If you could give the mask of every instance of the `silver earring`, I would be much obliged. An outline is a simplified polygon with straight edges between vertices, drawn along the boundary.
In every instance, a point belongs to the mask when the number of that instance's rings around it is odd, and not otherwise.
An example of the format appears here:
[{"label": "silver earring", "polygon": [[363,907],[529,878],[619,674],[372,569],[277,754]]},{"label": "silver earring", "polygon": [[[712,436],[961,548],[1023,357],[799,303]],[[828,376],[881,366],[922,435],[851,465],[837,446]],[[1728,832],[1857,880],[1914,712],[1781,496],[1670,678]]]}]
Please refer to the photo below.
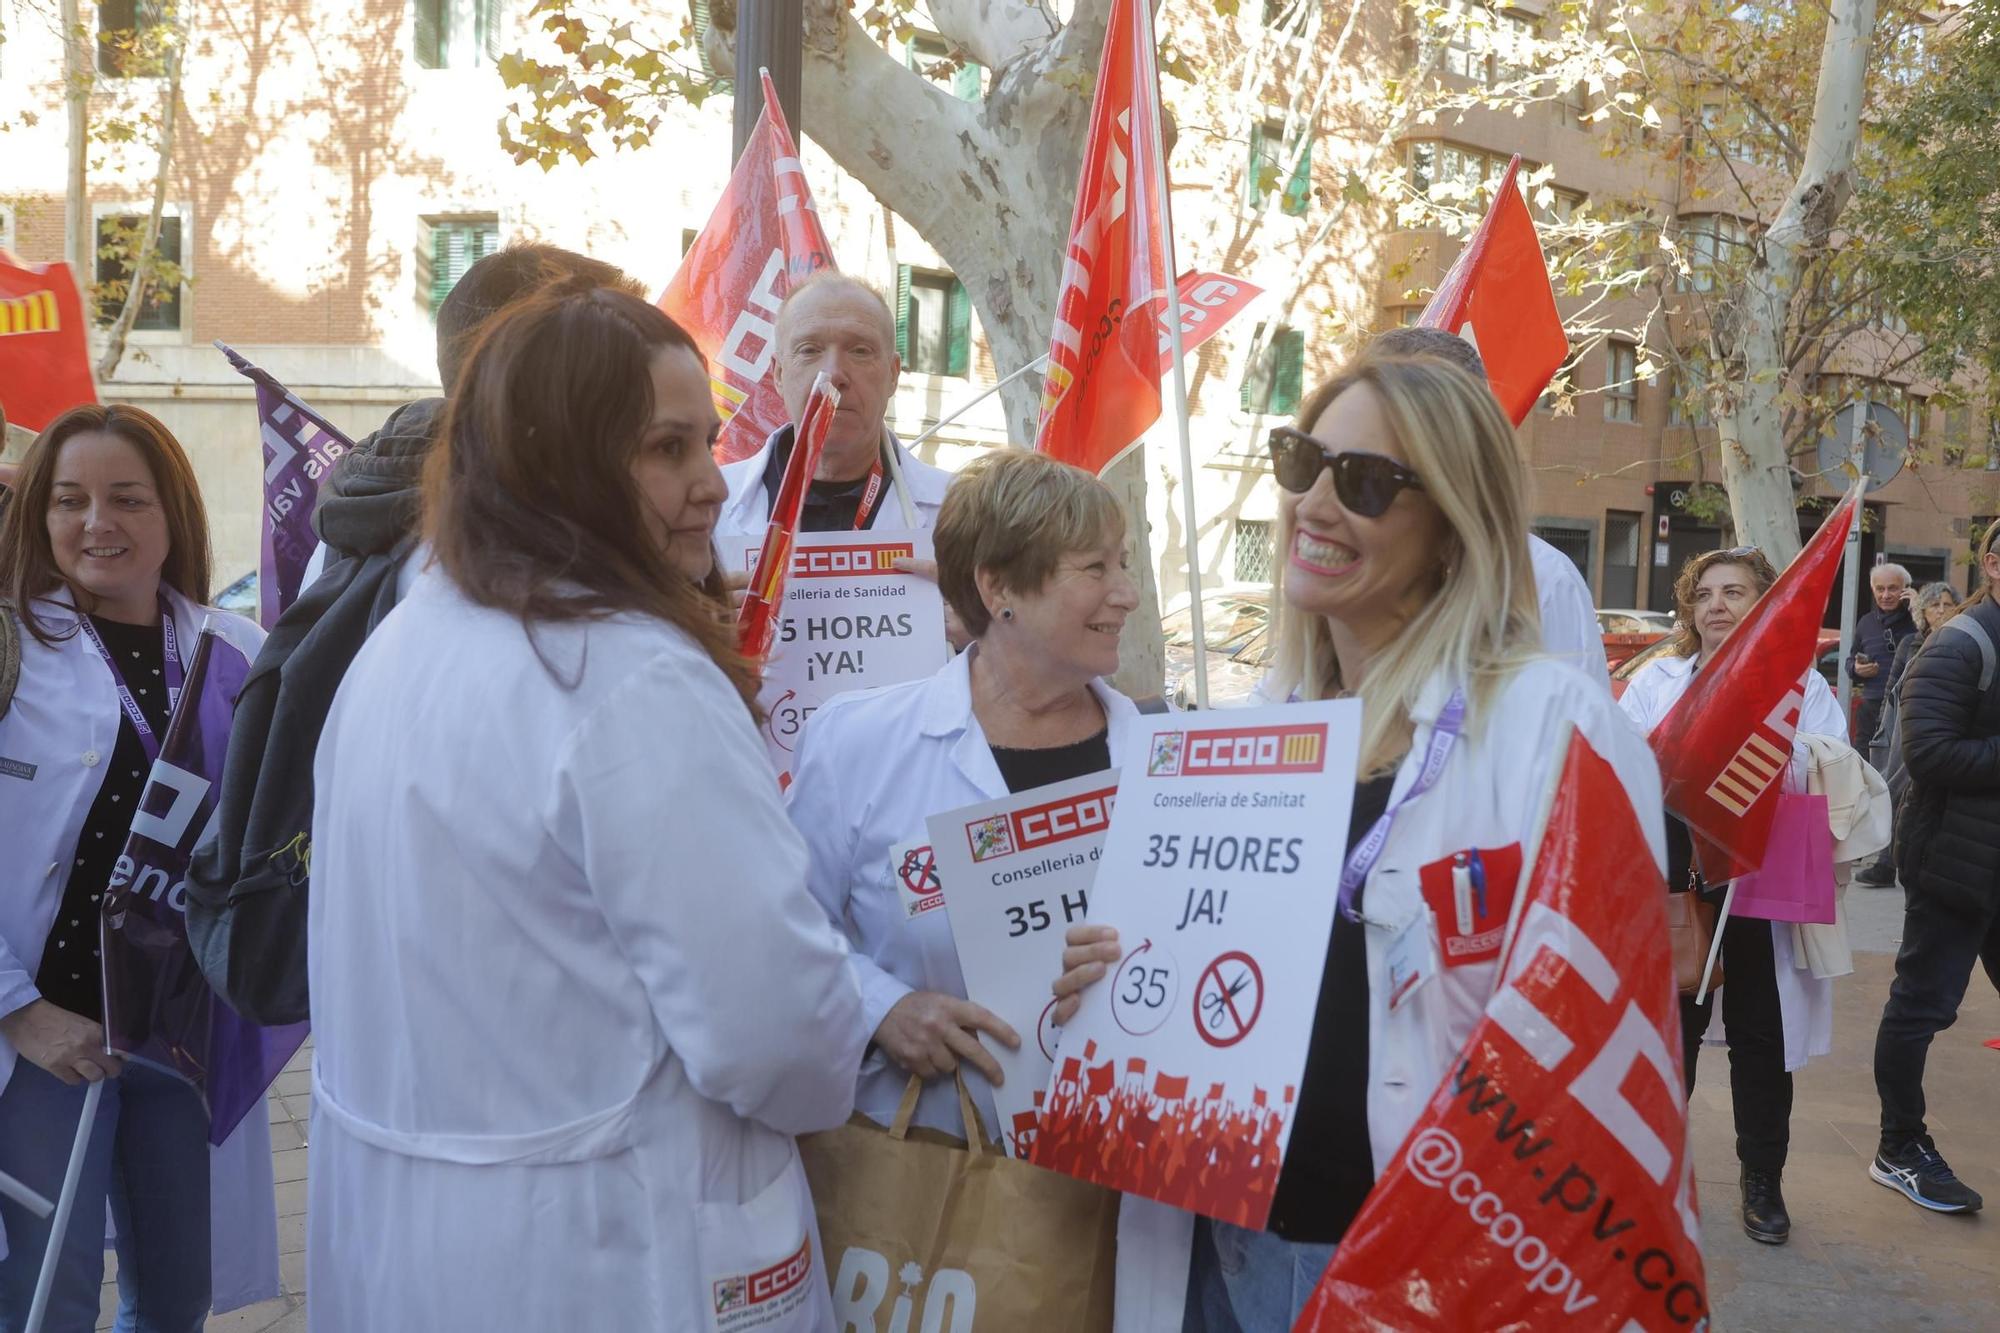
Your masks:
[{"label": "silver earring", "polygon": [[999,614],[1002,620],[1011,621],[1014,619],[1014,611],[1010,608],[1002,608]]}]

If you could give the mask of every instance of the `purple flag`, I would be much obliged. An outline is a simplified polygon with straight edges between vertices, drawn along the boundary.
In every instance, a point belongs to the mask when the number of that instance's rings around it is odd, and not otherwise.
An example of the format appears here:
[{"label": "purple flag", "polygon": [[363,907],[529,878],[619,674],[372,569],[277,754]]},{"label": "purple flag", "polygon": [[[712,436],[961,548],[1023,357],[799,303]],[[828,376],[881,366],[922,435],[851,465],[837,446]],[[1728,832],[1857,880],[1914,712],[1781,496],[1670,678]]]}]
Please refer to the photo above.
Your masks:
[{"label": "purple flag", "polygon": [[220,1144],[261,1098],[308,1033],[306,1022],[270,1029],[247,1022],[215,995],[200,972],[188,944],[185,923],[185,875],[192,854],[215,814],[233,710],[251,665],[243,653],[205,627],[197,641],[184,685],[101,906],[100,935],[106,1038],[113,1051],[178,1074],[201,1092],[209,1110],[211,1143]]},{"label": "purple flag", "polygon": [[218,340],[214,343],[236,370],[256,383],[264,465],[264,507],[259,575],[260,623],[268,629],[300,593],[305,569],[318,543],[311,522],[320,483],[338,459],[356,447],[341,432],[297,398],[282,383]]}]

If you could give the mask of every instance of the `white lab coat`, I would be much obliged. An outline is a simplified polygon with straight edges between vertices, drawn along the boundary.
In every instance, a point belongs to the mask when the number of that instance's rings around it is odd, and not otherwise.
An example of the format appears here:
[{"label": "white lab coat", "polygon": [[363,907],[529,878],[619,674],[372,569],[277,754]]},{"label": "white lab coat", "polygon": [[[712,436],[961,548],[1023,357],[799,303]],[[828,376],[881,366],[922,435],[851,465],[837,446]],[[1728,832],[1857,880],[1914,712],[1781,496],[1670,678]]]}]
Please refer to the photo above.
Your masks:
[{"label": "white lab coat", "polygon": [[[74,631],[78,612],[66,587],[36,602],[37,618],[54,633],[69,635],[49,647],[22,629],[21,673],[12,707],[0,724],[0,882],[0,1014],[10,1013],[40,996],[34,983],[84,822],[104,780],[122,715],[111,673],[82,633]],[[211,1149],[212,1308],[219,1313],[278,1295],[275,1201],[268,1118],[253,1111],[222,1146]],[[167,588],[169,606],[183,652],[190,655],[205,618],[224,639],[254,660],[265,635],[254,623],[233,614],[201,606]],[[10,1081],[18,1056],[11,1044],[0,1036],[0,1093]]]},{"label": "white lab coat", "polygon": [[[1772,939],[1785,1049],[1786,1071],[1801,1069],[1811,1058],[1831,1052],[1832,978],[1817,976],[1799,960],[1793,929],[1772,929]],[[1656,659],[1633,676],[1619,702],[1628,716],[1648,735],[1659,725],[1691,684],[1697,659],[1668,655]],[[1823,736],[1846,742],[1848,730],[1834,694],[1817,670],[1808,669],[1802,678],[1805,692],[1786,783],[1787,790],[1805,792],[1810,754],[1809,736]],[[1715,1004],[1704,1040],[1710,1044],[1724,1044],[1723,1005]]]},{"label": "white lab coat", "polygon": [[[966,997],[966,987],[945,912],[930,912],[911,919],[901,906],[891,849],[910,842],[928,844],[927,816],[1008,795],[1008,789],[972,707],[970,673],[977,644],[926,679],[834,696],[807,723],[788,795],[790,815],[811,853],[808,887],[827,915],[850,939],[863,996],[863,1040],[869,1040],[891,1007],[916,989]],[[856,1108],[884,1125],[893,1118],[909,1076],[872,1045],[858,1066]],[[952,1082],[937,1079],[923,1089],[913,1123],[961,1135],[963,1123]],[[1108,742],[1113,759],[1139,715],[1131,701],[1100,680],[1090,685],[1107,718]],[[989,1135],[998,1134],[991,1086],[976,1070],[961,1066]]]},{"label": "white lab coat", "polygon": [[[1571,724],[1617,772],[1661,874],[1664,840],[1660,780],[1651,751],[1595,680],[1562,663],[1542,659],[1520,667],[1483,709],[1475,703],[1436,787],[1399,812],[1378,862],[1367,877],[1363,907],[1370,922],[1405,923],[1426,909],[1419,868],[1463,850],[1520,847],[1525,859],[1536,843],[1547,794],[1564,758],[1558,742]],[[1369,1005],[1367,1112],[1371,1150],[1378,1175],[1389,1163],[1477,1025],[1498,981],[1498,960],[1442,969],[1390,1013],[1385,969],[1395,930],[1371,924],[1366,929]],[[1119,1333],[1177,1333],[1181,1328],[1194,1215],[1127,1195],[1120,1219],[1115,1326]],[[1392,784],[1393,802],[1415,783],[1435,721],[1451,695],[1452,682],[1440,675],[1428,684],[1414,713],[1414,741]]]},{"label": "white lab coat", "polygon": [[[792,1136],[845,1121],[861,1050],[860,1001],[841,941],[803,889],[806,855],[783,814],[761,742],[735,688],[682,631],[643,617],[536,626],[532,642],[515,615],[473,605],[434,567],[365,643],[339,689],[316,755],[309,965],[316,1033],[309,1227],[309,1314],[315,1333],[551,1329],[705,1333],[775,1266],[784,1317],[727,1326],[773,1333],[824,1329],[832,1316],[809,1192]],[[786,1267],[808,1243],[806,1268]]]},{"label": "white lab coat", "polygon": [[1574,563],[1557,548],[1530,533],[1528,543],[1542,625],[1543,645],[1546,652],[1575,666],[1595,680],[1609,687],[1609,669],[1599,622],[1587,582]]},{"label": "white lab coat", "polygon": [[[939,507],[955,474],[919,461],[885,425],[883,431],[894,453],[901,480],[899,485],[893,472],[885,479],[890,485],[878,511],[874,526],[886,530],[929,530],[934,526]],[[770,498],[762,482],[776,440],[789,426],[774,432],[756,454],[721,468],[728,493],[715,527],[715,536],[763,537],[770,519]]]}]

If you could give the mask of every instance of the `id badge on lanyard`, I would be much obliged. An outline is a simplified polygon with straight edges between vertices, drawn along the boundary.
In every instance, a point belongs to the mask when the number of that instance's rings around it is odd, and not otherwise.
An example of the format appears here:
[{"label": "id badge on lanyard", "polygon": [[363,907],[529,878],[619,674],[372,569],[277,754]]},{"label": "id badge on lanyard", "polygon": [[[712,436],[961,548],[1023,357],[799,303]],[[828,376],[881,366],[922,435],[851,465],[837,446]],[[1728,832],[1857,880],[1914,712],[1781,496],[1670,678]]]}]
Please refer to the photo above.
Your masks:
[{"label": "id badge on lanyard", "polygon": [[[122,708],[135,732],[149,764],[156,762],[160,755],[161,742],[137,702],[114,658],[86,614],[78,617],[84,633],[109,670]],[[170,715],[177,705],[184,681],[176,631],[165,594],[160,594],[159,605],[163,642],[163,673]]]}]

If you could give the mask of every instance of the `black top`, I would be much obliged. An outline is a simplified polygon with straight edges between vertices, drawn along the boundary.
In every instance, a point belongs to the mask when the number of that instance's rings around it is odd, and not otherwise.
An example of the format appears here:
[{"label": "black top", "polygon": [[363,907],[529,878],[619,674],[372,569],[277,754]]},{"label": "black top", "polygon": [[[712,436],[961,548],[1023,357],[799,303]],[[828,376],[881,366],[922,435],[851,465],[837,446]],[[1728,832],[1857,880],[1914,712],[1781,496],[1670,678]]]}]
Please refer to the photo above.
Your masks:
[{"label": "black top", "polygon": [[[850,482],[810,481],[802,504],[799,531],[852,531],[869,479],[869,474]],[[767,510],[776,503],[795,438],[793,431],[789,426],[773,444],[764,472],[763,483],[767,497]],[[890,481],[885,458],[883,486],[863,528],[872,529],[883,508]]]},{"label": "black top", "polygon": [[[116,744],[105,763],[103,782],[83,824],[61,900],[35,981],[41,996],[60,1007],[98,1022],[103,1018],[102,992],[99,968],[99,907],[131,828],[133,814],[144,791],[148,762],[138,735],[121,706]],[[94,616],[91,620],[157,738],[165,736],[170,714],[164,678],[163,641],[161,627],[129,625]]]},{"label": "black top", "polygon": [[[1364,927],[1336,911],[1298,1101],[1298,1110],[1269,1218],[1268,1229],[1290,1241],[1324,1244],[1340,1241],[1372,1188],[1375,1176],[1367,1116],[1369,993]],[[1393,771],[1360,783],[1355,790],[1347,841],[1349,855],[1387,808],[1395,775]],[[1358,911],[1365,896],[1365,882],[1354,903]]]},{"label": "black top", "polygon": [[1034,749],[1026,749],[991,746],[991,751],[1011,794],[1108,769],[1111,765],[1107,728],[1086,739],[1067,745]]},{"label": "black top", "polygon": [[[1879,701],[1885,696],[1898,643],[1918,630],[1909,607],[1900,605],[1888,614],[1874,608],[1861,616],[1856,625],[1852,648],[1847,659],[1847,669],[1864,700]],[[1880,668],[1874,676],[1867,678],[1853,677],[1855,658],[1865,654]],[[1865,749],[1870,738],[1860,738],[1860,745]]]}]

